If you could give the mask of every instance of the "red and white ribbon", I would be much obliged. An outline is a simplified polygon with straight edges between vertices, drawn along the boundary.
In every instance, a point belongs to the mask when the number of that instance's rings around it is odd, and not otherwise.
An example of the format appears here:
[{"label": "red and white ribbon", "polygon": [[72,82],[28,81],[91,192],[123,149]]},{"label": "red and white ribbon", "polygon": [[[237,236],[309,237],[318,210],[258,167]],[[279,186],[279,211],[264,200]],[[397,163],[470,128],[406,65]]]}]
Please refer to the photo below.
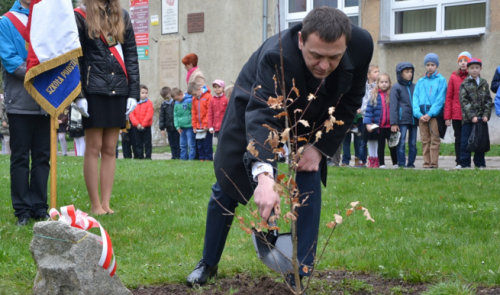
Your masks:
[{"label": "red and white ribbon", "polygon": [[70,205],[61,207],[61,214],[56,208],[52,208],[49,213],[52,220],[56,220],[56,216],[59,216],[58,221],[64,222],[74,227],[85,230],[88,230],[95,227],[100,227],[101,237],[95,236],[97,241],[102,244],[103,248],[99,264],[101,266],[109,272],[110,276],[114,275],[116,271],[116,262],[111,240],[107,232],[100,224],[97,220],[79,209],[75,211],[74,205]]}]

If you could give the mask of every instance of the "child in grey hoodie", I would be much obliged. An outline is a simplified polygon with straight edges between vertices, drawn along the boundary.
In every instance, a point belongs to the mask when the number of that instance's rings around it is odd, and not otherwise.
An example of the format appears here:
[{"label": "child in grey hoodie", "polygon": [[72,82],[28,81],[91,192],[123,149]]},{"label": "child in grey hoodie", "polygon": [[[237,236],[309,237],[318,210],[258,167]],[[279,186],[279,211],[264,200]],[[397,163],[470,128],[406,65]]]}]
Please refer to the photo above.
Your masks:
[{"label": "child in grey hoodie", "polygon": [[[413,93],[416,85],[413,83],[414,67],[410,62],[401,62],[396,66],[397,82],[393,86],[390,95],[390,111],[391,131],[394,132],[401,131],[401,137],[397,149],[398,166],[400,167],[415,168],[414,163],[417,152],[416,144],[418,125],[418,120],[414,117],[412,105],[413,101]],[[408,162],[406,162],[405,147],[406,135],[408,132],[408,141],[409,149]]]}]

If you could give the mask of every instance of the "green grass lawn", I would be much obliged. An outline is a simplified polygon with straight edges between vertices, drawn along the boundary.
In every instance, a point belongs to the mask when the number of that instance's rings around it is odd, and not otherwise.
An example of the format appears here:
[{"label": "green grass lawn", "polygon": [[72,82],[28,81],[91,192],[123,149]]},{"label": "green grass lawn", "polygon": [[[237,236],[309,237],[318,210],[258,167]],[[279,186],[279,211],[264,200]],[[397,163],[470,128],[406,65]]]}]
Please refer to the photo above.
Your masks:
[{"label": "green grass lawn", "polygon": [[[490,170],[447,171],[347,169],[331,167],[329,171],[328,187],[323,190],[323,210],[321,220],[320,246],[330,230],[324,225],[332,220],[338,204],[342,208],[349,202],[358,200],[369,209],[376,223],[369,222],[358,212],[352,215],[339,227],[318,269],[343,269],[380,274],[386,277],[418,282],[437,282],[445,280],[482,284],[500,284],[500,219],[498,198],[500,171]],[[117,211],[115,215],[98,217],[111,236],[118,265],[117,273],[128,288],[145,284],[182,283],[201,257],[207,204],[214,179],[213,162],[148,161],[118,160],[111,207]],[[3,172],[0,183],[0,294],[30,294],[36,273],[36,267],[29,251],[33,222],[25,227],[16,227],[10,197],[9,157],[0,156],[0,168]],[[239,273],[247,273],[254,277],[265,275],[276,276],[257,259],[250,236],[236,227],[231,231],[219,270],[219,277],[233,276]],[[90,207],[83,178],[82,158],[70,157],[58,157],[58,206],[74,204],[76,208],[89,212]],[[240,206],[239,213],[248,216],[247,210]]]}]

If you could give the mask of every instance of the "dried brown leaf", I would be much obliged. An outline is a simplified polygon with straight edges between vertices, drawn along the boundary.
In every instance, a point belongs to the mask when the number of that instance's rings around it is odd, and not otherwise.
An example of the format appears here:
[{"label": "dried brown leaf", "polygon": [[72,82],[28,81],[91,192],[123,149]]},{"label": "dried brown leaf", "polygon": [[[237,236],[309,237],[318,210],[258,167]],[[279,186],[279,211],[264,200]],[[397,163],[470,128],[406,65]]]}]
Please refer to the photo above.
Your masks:
[{"label": "dried brown leaf", "polygon": [[270,133],[268,137],[264,143],[264,146],[266,143],[270,143],[269,144],[273,149],[278,147],[279,143],[279,138],[278,133],[276,130],[268,132]]},{"label": "dried brown leaf", "polygon": [[249,228],[241,226],[240,228],[244,231],[246,232],[244,233],[251,234],[254,232]]},{"label": "dried brown leaf", "polygon": [[322,134],[322,131],[320,130],[321,131],[317,131],[315,135],[316,139],[315,142],[319,142],[317,141],[321,138]]},{"label": "dried brown leaf", "polygon": [[373,222],[375,222],[375,221],[371,216],[368,210],[368,209],[365,208],[361,209],[364,211],[363,215],[367,218],[365,219]]},{"label": "dried brown leaf", "polygon": [[297,221],[297,218],[293,213],[289,211],[290,212],[288,212],[284,215],[284,219],[287,220],[287,219],[295,221],[296,219]]},{"label": "dried brown leaf", "polygon": [[259,153],[255,148],[255,144],[254,140],[250,140],[247,146],[247,151],[249,151],[254,157],[258,157]]},{"label": "dried brown leaf", "polygon": [[308,101],[310,101],[317,98],[316,97],[314,94],[310,93],[308,97]]},{"label": "dried brown leaf", "polygon": [[283,112],[279,113],[279,114],[274,116],[274,117],[279,119],[284,116],[288,116],[287,112]]},{"label": "dried brown leaf", "polygon": [[269,226],[267,222],[266,221],[262,221],[258,223],[258,226],[265,229],[269,229]]},{"label": "dried brown leaf", "polygon": [[261,88],[262,88],[261,85],[259,85],[253,89],[255,90],[253,91],[256,91]]},{"label": "dried brown leaf", "polygon": [[272,127],[267,124],[263,124],[262,126],[266,128],[270,131],[278,131],[276,129]]},{"label": "dried brown leaf", "polygon": [[280,174],[277,176],[277,180],[280,184],[285,178],[287,176],[283,173],[284,174]]},{"label": "dried brown leaf", "polygon": [[281,134],[281,141],[279,142],[286,144],[289,139],[290,128],[286,128]]},{"label": "dried brown leaf", "polygon": [[331,229],[333,229],[335,226],[337,224],[333,221],[332,221],[328,223],[327,222],[326,226]]},{"label": "dried brown leaf", "polygon": [[259,217],[258,212],[258,210],[254,210],[256,211],[251,212],[252,216],[256,219],[260,218]]},{"label": "dried brown leaf", "polygon": [[299,124],[300,123],[306,127],[310,127],[309,123],[307,122],[309,121],[303,120],[299,120]]},{"label": "dried brown leaf", "polygon": [[300,109],[296,109],[295,108],[294,113],[301,113],[304,112]]},{"label": "dried brown leaf", "polygon": [[302,270],[303,270],[304,273],[308,273],[309,272],[309,268],[306,266],[304,266]]},{"label": "dried brown leaf", "polygon": [[335,214],[334,213],[334,218],[336,223],[339,224],[341,224],[343,221],[343,217],[341,215]]},{"label": "dried brown leaf", "polygon": [[360,202],[358,201],[354,201],[356,202],[351,202],[350,205],[352,208],[356,207],[356,205],[357,207]]},{"label": "dried brown leaf", "polygon": [[351,209],[348,209],[350,210],[347,210],[346,216],[350,216],[353,212],[355,210]]},{"label": "dried brown leaf", "polygon": [[334,113],[335,109],[335,107],[329,107],[328,112],[329,115],[332,115]]},{"label": "dried brown leaf", "polygon": [[281,109],[283,106],[283,96],[278,96],[277,98],[271,97],[270,96],[267,102],[268,106],[273,109]]}]

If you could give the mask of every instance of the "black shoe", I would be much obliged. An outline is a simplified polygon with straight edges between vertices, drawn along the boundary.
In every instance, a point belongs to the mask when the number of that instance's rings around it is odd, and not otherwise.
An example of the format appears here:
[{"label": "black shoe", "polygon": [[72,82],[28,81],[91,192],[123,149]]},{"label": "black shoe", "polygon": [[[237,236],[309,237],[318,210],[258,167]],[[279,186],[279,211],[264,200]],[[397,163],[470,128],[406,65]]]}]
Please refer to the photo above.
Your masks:
[{"label": "black shoe", "polygon": [[202,258],[195,268],[187,278],[187,284],[188,286],[192,286],[196,284],[201,286],[205,284],[209,279],[217,275],[218,266],[211,267],[207,264],[205,263],[203,259]]},{"label": "black shoe", "polygon": [[29,220],[29,216],[22,215],[24,216],[18,216],[17,226],[26,226],[28,224]]},{"label": "black shoe", "polygon": [[[296,290],[296,285],[295,278],[294,274],[287,274],[285,278],[285,282],[294,290]],[[300,276],[301,290],[302,292],[304,289],[304,285],[303,287],[302,280],[303,276]],[[304,291],[303,295],[307,295]]]},{"label": "black shoe", "polygon": [[32,217],[37,221],[47,221],[45,220],[50,219],[50,215],[48,213],[44,212],[39,214],[38,214]]}]

